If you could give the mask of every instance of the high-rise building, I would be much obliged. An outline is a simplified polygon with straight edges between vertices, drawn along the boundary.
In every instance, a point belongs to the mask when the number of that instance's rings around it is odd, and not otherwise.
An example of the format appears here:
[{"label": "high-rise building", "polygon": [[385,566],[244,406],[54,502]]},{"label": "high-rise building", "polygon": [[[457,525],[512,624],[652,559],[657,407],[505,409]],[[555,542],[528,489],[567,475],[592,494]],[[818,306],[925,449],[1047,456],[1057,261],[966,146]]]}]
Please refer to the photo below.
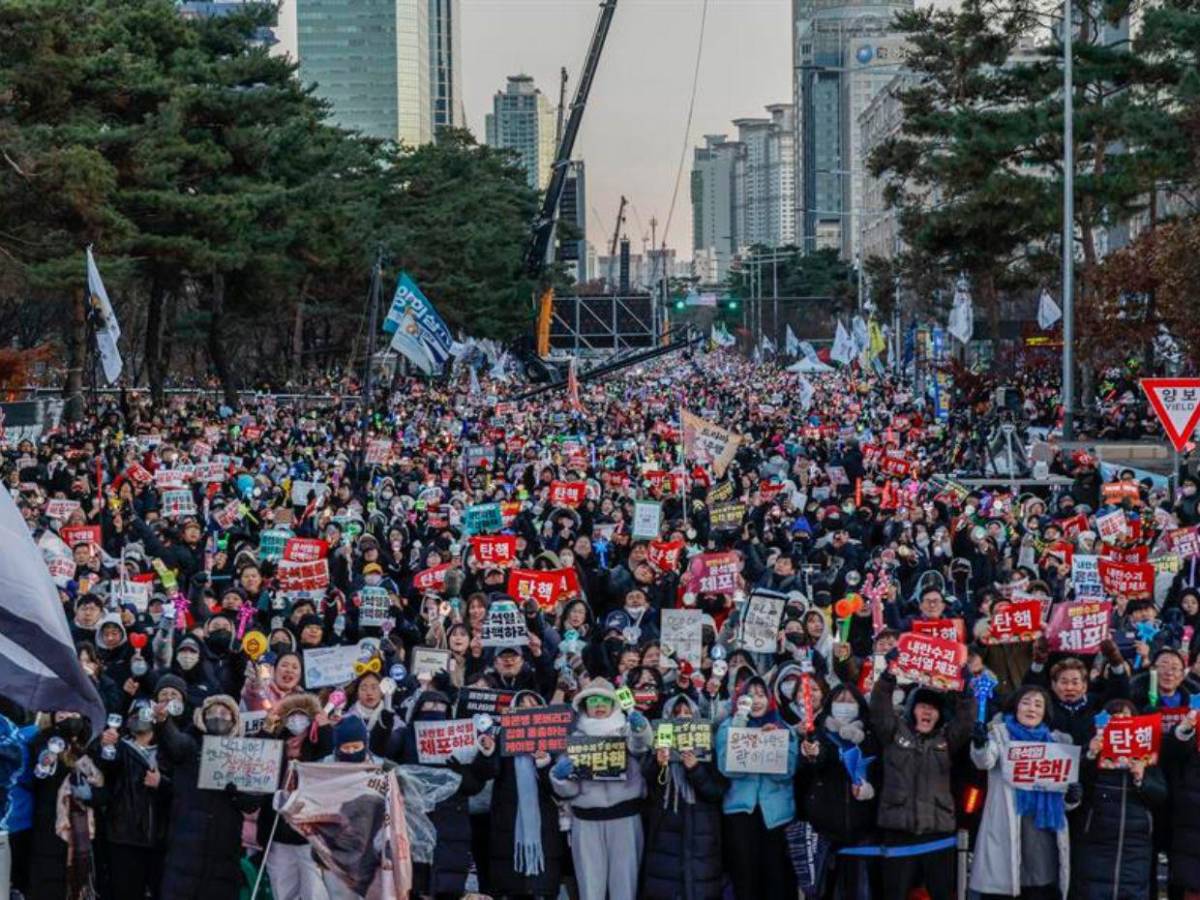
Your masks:
[{"label": "high-rise building", "polygon": [[746,118],[733,120],[733,125],[738,128],[738,139],[745,147],[745,163],[740,187],[744,197],[745,232],[742,241],[746,245],[784,246],[795,242],[795,169],[792,107],[789,103],[767,106],[771,118]]},{"label": "high-rise building", "polygon": [[696,255],[703,256],[705,276],[712,275],[711,281],[720,281],[725,277],[734,258],[744,244],[745,224],[745,207],[744,190],[741,185],[746,161],[746,148],[740,141],[728,141],[725,135],[705,135],[705,146],[694,149],[693,166],[691,176],[691,196],[693,219],[693,250]]},{"label": "high-rise building", "polygon": [[317,93],[331,103],[334,123],[369,136],[417,145],[429,142],[433,137],[431,93],[429,0],[299,0],[297,7],[297,45],[302,82],[317,84]]},{"label": "high-rise building", "polygon": [[[855,172],[852,151],[857,113],[862,111],[885,81],[899,69],[900,58],[883,60],[878,53],[895,37],[890,35],[894,14],[913,8],[913,0],[793,0],[793,26],[794,116],[797,189],[796,228],[798,242],[807,249],[834,248],[849,256],[853,251],[852,236],[857,231],[852,216],[853,179],[862,175]],[[858,71],[866,67],[880,71]]]},{"label": "high-rise building", "polygon": [[429,5],[430,91],[432,125],[434,131],[443,126],[461,127],[464,123],[461,62],[461,0],[428,0]]},{"label": "high-rise building", "polygon": [[[580,282],[588,280],[586,222],[587,207],[585,169],[584,162],[577,160],[570,163],[565,180],[558,210],[559,234],[557,260],[568,264],[576,280]],[[576,237],[570,240],[564,240],[563,224],[568,226]]]},{"label": "high-rise building", "polygon": [[492,112],[486,115],[486,143],[491,146],[516,151],[527,174],[529,186],[544,191],[550,179],[553,161],[557,151],[556,142],[557,118],[555,108],[535,85],[532,76],[522,75],[509,76],[506,89],[494,95]]}]

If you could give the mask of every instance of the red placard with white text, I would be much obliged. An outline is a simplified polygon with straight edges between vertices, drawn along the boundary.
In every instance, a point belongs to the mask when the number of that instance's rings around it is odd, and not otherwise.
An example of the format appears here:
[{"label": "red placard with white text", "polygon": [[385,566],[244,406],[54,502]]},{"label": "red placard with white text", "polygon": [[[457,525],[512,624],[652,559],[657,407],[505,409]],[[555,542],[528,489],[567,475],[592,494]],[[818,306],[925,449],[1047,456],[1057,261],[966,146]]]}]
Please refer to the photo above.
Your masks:
[{"label": "red placard with white text", "polygon": [[289,562],[311,562],[325,557],[328,550],[328,546],[325,540],[291,537],[285,543],[282,559]]},{"label": "red placard with white text", "polygon": [[1109,601],[1090,601],[1065,602],[1057,604],[1052,608],[1046,636],[1052,651],[1085,654],[1098,652],[1101,643],[1108,637],[1113,604]]},{"label": "red placard with white text", "polygon": [[995,644],[1033,641],[1042,634],[1042,603],[1039,599],[1015,601],[1004,605],[994,611],[991,617],[989,642]]},{"label": "red placard with white text", "polygon": [[549,491],[549,500],[553,505],[577,508],[586,500],[586,483],[581,481],[566,482],[562,481],[552,481]]},{"label": "red placard with white text", "polygon": [[1157,762],[1161,741],[1161,717],[1158,713],[1132,717],[1112,717],[1104,728],[1102,747],[1098,763],[1104,768],[1125,768],[1131,760],[1142,760],[1151,765]]},{"label": "red placard with white text", "polygon": [[1154,567],[1149,564],[1133,564],[1100,559],[1098,563],[1098,570],[1105,594],[1130,599],[1144,599],[1152,596],[1154,584]]},{"label": "red placard with white text", "polygon": [[511,535],[478,535],[470,537],[471,552],[472,556],[481,567],[497,566],[507,568],[514,565],[516,561],[516,537]]},{"label": "red placard with white text", "polygon": [[896,664],[899,671],[918,683],[943,690],[958,691],[963,688],[962,670],[967,658],[967,650],[964,644],[930,635],[922,635],[909,632],[901,635],[897,647],[900,654]]},{"label": "red placard with white text", "polygon": [[414,575],[413,582],[414,588],[419,591],[441,591],[445,588],[446,574],[452,564],[444,563],[421,571]]},{"label": "red placard with white text", "polygon": [[959,618],[937,620],[913,619],[911,630],[914,634],[930,635],[950,641],[965,643],[966,639],[965,622]]},{"label": "red placard with white text", "polygon": [[662,572],[677,571],[679,560],[685,545],[683,539],[669,542],[657,541],[650,541],[648,557],[650,564]]}]

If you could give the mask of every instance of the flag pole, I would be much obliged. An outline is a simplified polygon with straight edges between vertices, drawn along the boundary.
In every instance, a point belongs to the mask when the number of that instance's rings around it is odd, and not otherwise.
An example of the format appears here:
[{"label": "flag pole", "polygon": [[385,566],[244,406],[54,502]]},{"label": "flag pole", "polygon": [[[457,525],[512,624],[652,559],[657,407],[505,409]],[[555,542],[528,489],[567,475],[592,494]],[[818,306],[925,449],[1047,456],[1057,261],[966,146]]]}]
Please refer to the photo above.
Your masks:
[{"label": "flag pole", "polygon": [[[359,472],[360,479],[366,467],[367,437],[370,420],[374,384],[373,361],[375,353],[378,324],[378,311],[381,282],[383,247],[379,243],[373,265],[368,300],[369,307],[367,345],[366,350],[366,369],[363,381],[363,406],[361,422]],[[369,476],[364,486],[369,487]]]}]

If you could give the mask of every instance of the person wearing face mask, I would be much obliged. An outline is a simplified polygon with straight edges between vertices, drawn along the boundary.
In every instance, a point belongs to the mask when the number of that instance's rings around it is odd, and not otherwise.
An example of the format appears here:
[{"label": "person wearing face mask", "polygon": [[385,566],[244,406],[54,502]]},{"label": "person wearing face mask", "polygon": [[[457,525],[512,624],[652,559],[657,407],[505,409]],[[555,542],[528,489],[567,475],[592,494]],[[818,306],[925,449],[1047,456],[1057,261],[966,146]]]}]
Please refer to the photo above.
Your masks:
[{"label": "person wearing face mask", "polygon": [[234,620],[228,613],[217,613],[210,617],[204,626],[204,644],[217,680],[217,688],[221,693],[237,697],[241,695],[246,677],[247,657],[241,651],[236,639]]},{"label": "person wearing face mask", "polygon": [[1200,495],[1196,478],[1186,475],[1181,481],[1181,498],[1176,505],[1175,512],[1181,526],[1189,527],[1200,523]]},{"label": "person wearing face mask", "polygon": [[207,698],[195,709],[191,727],[182,729],[163,707],[155,710],[158,723],[156,731],[161,753],[169,763],[172,774],[172,800],[170,826],[161,895],[166,900],[237,900],[243,883],[241,868],[241,828],[244,814],[258,807],[260,797],[241,793],[231,782],[224,790],[201,790],[198,786],[202,742],[205,735],[239,736],[241,732],[238,705],[230,695],[216,695]]},{"label": "person wearing face mask", "polygon": [[1011,697],[1010,712],[997,715],[988,726],[978,721],[973,728],[971,758],[976,767],[988,773],[988,790],[972,861],[970,887],[988,897],[1020,897],[1024,900],[1049,900],[1066,896],[1069,888],[1070,851],[1066,812],[1079,802],[1060,792],[1017,789],[1004,780],[1003,763],[1012,741],[1072,743],[1069,735],[1052,731],[1046,723],[1050,702],[1048,692],[1037,686],[1023,686]]},{"label": "person wearing face mask", "polygon": [[170,672],[183,680],[187,686],[187,701],[191,707],[196,708],[208,697],[218,693],[219,683],[213,665],[206,656],[202,644],[194,635],[188,634],[179,640],[175,648],[175,653]]},{"label": "person wearing face mask", "polygon": [[[283,900],[324,900],[327,894],[321,871],[314,859],[306,838],[291,827],[286,820],[277,817],[275,795],[267,794],[259,799],[256,836],[259,847],[271,846],[265,860],[273,897]],[[291,761],[314,762],[326,758],[333,751],[333,729],[324,715],[319,700],[311,694],[300,692],[287,695],[271,706],[263,725],[262,737],[284,740],[285,763],[281,768],[278,788],[282,791],[287,780],[288,765]]]},{"label": "person wearing face mask", "polygon": [[800,742],[801,759],[798,783],[802,815],[828,846],[821,856],[823,864],[815,879],[820,896],[829,898],[874,895],[878,890],[875,868],[862,859],[837,854],[845,846],[866,844],[871,841],[876,813],[875,788],[870,779],[878,774],[867,767],[851,775],[845,755],[856,749],[860,759],[878,758],[879,746],[870,730],[868,705],[861,694],[851,685],[841,685],[827,695],[814,721],[814,733]]},{"label": "person wearing face mask", "polygon": [[895,647],[887,655],[888,669],[877,675],[870,697],[870,724],[881,745],[883,779],[877,821],[885,845],[898,846],[945,840],[946,847],[917,855],[888,857],[882,864],[883,897],[889,900],[904,900],[911,886],[923,883],[932,900],[950,900],[954,895],[956,881],[955,804],[950,778],[953,757],[970,741],[976,703],[968,688],[957,696],[954,718],[948,721],[943,709],[953,696],[918,686],[907,696],[902,716],[897,714],[893,701],[897,683],[893,667],[899,652]]}]

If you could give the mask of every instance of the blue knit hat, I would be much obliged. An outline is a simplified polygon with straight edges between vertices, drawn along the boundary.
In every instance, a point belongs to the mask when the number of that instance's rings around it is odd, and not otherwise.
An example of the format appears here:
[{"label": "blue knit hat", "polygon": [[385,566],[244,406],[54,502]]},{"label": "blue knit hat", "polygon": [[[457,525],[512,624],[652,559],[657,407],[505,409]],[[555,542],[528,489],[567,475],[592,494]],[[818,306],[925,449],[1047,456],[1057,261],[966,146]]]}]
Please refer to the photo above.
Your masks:
[{"label": "blue knit hat", "polygon": [[334,727],[334,749],[341,747],[346,744],[367,741],[367,728],[362,719],[355,715],[351,715],[342,718]]}]

